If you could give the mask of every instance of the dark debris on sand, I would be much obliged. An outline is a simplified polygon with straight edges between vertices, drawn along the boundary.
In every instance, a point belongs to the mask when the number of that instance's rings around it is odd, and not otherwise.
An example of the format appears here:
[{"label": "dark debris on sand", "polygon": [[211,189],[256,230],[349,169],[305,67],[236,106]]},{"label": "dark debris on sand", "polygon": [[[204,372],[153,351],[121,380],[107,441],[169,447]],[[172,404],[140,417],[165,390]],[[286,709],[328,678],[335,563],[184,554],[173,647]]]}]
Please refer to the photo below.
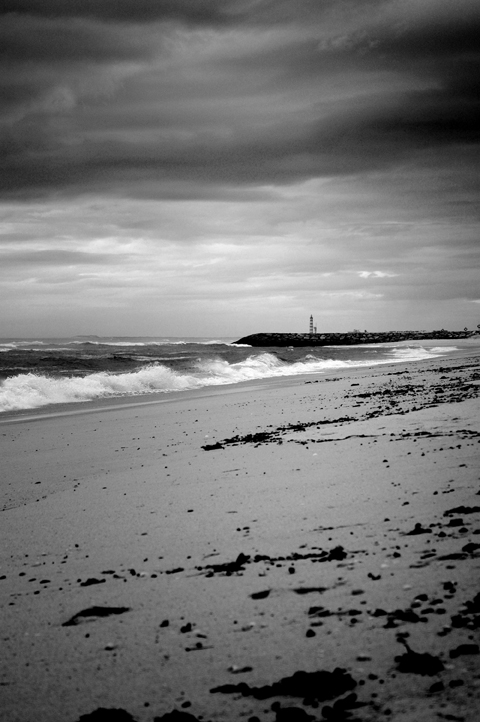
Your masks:
[{"label": "dark debris on sand", "polygon": [[464,603],[463,607],[457,615],[452,616],[451,621],[452,628],[465,628],[475,630],[480,628],[480,593],[477,593],[473,599]]},{"label": "dark debris on sand", "polygon": [[220,442],[204,445],[201,448],[207,451],[226,448],[224,446],[236,446],[242,444],[252,444],[256,446],[268,443],[282,443],[282,435],[293,432],[302,432],[312,427],[317,428],[324,425],[349,423],[360,420],[357,418],[344,416],[336,419],[330,419],[293,424],[288,424],[269,431],[262,431],[254,433],[250,433],[243,436],[239,435],[229,438],[224,439]]},{"label": "dark debris on sand", "polygon": [[197,566],[196,569],[199,570],[205,569],[212,573],[229,575],[240,572],[245,570],[245,564],[251,562],[251,557],[242,553],[240,553],[234,561],[217,564],[210,564],[203,567]]},{"label": "dark debris on sand", "polygon": [[339,696],[355,688],[357,684],[353,677],[344,669],[336,667],[332,672],[321,670],[314,672],[297,671],[290,677],[285,677],[270,685],[265,685],[261,687],[251,687],[245,682],[237,684],[226,684],[211,689],[210,693],[239,694],[246,697],[250,696],[256,699],[261,700],[276,696],[282,696],[302,698],[307,703],[329,700]]},{"label": "dark debris on sand", "polygon": [[135,722],[133,717],[129,713],[122,709],[118,708],[99,708],[94,711],[79,718],[78,722]]},{"label": "dark debris on sand", "polygon": [[118,615],[130,611],[130,608],[126,607],[112,607],[94,606],[79,612],[61,625],[65,627],[77,625],[83,622],[113,615]]},{"label": "dark debris on sand", "polygon": [[472,643],[471,644],[465,643],[466,644],[461,644],[457,647],[449,651],[449,657],[452,659],[465,655],[476,655],[480,654],[480,649],[479,645]]},{"label": "dark debris on sand", "polygon": [[421,524],[422,523],[416,523],[414,527],[411,531],[405,533],[406,536],[412,536],[424,534],[429,534],[433,531],[429,528],[423,528]]},{"label": "dark debris on sand", "polygon": [[338,545],[329,551],[325,550],[304,553],[296,552],[288,555],[275,557],[258,554],[254,556],[247,555],[240,553],[235,560],[228,562],[194,567],[198,571],[205,572],[207,576],[212,576],[215,574],[221,574],[227,576],[245,571],[245,565],[264,562],[271,565],[281,562],[286,562],[308,560],[312,562],[319,562],[342,561],[347,558],[348,554],[342,546]]},{"label": "dark debris on sand", "polygon": [[451,509],[446,510],[442,516],[449,516],[454,514],[458,514],[462,515],[480,512],[480,506],[467,507],[462,505]]},{"label": "dark debris on sand", "polygon": [[431,676],[443,671],[445,669],[444,665],[440,659],[429,653],[417,653],[410,648],[404,640],[399,640],[406,648],[406,653],[395,657],[397,664],[397,670],[403,673],[408,673]]},{"label": "dark debris on sand", "polygon": [[[197,717],[196,717],[190,713],[174,709],[173,711],[165,714],[160,717],[155,716],[153,722],[200,722]],[[207,722],[206,720],[202,720],[202,722]]]},{"label": "dark debris on sand", "polygon": [[[88,714],[82,715],[77,722],[135,722],[135,719],[129,713],[122,709],[110,708],[100,708]],[[153,722],[200,722],[197,717],[187,712],[175,710],[165,714],[160,717],[155,716]],[[202,722],[207,722],[207,720],[202,720]]]}]

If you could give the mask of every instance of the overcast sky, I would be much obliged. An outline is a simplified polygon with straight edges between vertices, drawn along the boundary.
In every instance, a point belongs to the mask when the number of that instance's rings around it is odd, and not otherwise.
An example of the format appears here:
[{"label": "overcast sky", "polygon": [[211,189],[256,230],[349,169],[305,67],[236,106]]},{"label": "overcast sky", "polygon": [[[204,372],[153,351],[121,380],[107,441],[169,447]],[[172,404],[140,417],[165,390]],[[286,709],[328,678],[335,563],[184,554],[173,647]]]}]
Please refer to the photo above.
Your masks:
[{"label": "overcast sky", "polygon": [[480,2],[470,0],[3,0],[0,21],[0,336],[88,334],[234,336],[261,331],[307,331],[311,312],[319,330],[474,328],[480,321],[479,234]]}]

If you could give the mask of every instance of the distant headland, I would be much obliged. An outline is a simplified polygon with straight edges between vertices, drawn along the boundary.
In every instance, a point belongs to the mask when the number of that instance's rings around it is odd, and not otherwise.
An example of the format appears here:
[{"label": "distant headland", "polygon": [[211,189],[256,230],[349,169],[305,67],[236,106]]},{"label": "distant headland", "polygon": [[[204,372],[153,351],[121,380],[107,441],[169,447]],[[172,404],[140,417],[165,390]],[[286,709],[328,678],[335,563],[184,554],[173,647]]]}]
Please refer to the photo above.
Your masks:
[{"label": "distant headland", "polygon": [[248,345],[255,347],[283,347],[349,345],[383,343],[416,340],[440,340],[451,339],[455,340],[471,338],[479,335],[479,331],[450,331],[442,329],[433,331],[401,331],[379,332],[356,331],[341,333],[258,333],[243,337],[234,343]]}]

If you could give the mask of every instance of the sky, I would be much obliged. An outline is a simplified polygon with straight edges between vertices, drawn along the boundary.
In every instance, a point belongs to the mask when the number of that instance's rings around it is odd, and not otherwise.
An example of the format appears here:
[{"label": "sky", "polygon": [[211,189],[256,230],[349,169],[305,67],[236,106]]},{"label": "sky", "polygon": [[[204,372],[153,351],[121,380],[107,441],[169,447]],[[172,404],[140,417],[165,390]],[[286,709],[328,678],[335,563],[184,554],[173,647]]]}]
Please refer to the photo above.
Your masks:
[{"label": "sky", "polygon": [[439,329],[474,329],[480,323],[479,224],[480,204],[480,3],[476,0],[28,0],[3,0],[0,13],[0,336],[71,336],[76,334],[233,337],[259,332],[307,332],[311,313],[319,331]]}]

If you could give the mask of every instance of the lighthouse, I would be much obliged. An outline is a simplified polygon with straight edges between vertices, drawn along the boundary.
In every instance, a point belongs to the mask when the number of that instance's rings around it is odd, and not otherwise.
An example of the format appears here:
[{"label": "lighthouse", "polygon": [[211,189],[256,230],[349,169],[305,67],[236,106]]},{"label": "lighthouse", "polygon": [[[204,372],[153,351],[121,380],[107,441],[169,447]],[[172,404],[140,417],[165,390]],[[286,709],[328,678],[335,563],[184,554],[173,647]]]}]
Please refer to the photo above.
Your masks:
[{"label": "lighthouse", "polygon": [[310,316],[309,334],[312,335],[313,335],[314,331],[313,319],[313,315]]}]

